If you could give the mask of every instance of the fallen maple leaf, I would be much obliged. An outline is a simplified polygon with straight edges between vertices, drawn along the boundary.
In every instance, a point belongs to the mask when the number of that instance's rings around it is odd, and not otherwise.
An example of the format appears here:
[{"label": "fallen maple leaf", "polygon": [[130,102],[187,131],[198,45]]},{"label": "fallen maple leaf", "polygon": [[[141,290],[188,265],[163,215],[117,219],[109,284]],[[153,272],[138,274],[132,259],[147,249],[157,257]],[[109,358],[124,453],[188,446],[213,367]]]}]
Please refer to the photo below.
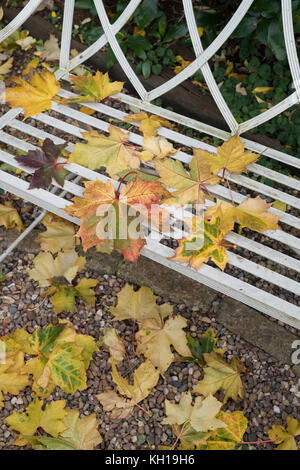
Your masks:
[{"label": "fallen maple leaf", "polygon": [[1,81],[4,77],[4,75],[8,74],[11,70],[13,64],[13,60],[14,60],[11,56],[5,63],[1,63],[0,66],[0,79]]},{"label": "fallen maple leaf", "polygon": [[20,413],[15,410],[6,420],[10,428],[21,434],[14,443],[14,445],[21,446],[27,443],[26,438],[22,437],[25,435],[34,435],[38,428],[40,427],[49,434],[56,437],[67,428],[63,421],[67,414],[65,410],[66,401],[64,400],[53,401],[45,406],[43,410],[43,401],[40,401],[37,397],[35,400],[31,402],[24,413]]},{"label": "fallen maple leaf", "polygon": [[93,352],[98,351],[94,338],[76,333],[74,326],[68,322],[62,321],[55,325],[49,325],[41,330],[37,329],[32,335],[31,342],[31,357],[26,363],[23,369],[25,373],[33,374],[34,383],[32,388],[39,397],[46,397],[50,395],[54,389],[56,385],[60,387],[67,393],[75,393],[76,390],[83,390],[87,387],[86,380],[86,371],[89,366]]},{"label": "fallen maple leaf", "polygon": [[116,367],[112,361],[112,375],[113,381],[116,383],[119,393],[131,399],[134,404],[138,403],[148,396],[151,391],[157,383],[159,378],[159,372],[155,368],[150,361],[147,360],[143,363],[135,370],[134,375],[133,385],[130,385],[128,381],[119,374]]},{"label": "fallen maple leaf", "polygon": [[230,397],[237,402],[238,398],[245,399],[245,388],[240,376],[242,372],[245,372],[245,367],[241,361],[236,357],[233,358],[230,363],[227,363],[221,356],[214,352],[209,353],[205,353],[204,356],[207,367],[204,368],[205,375],[203,380],[199,382],[193,390],[193,393],[198,393],[207,396],[210,394],[214,394],[219,390],[225,390],[225,396],[223,402],[226,403]]},{"label": "fallen maple leaf", "polygon": [[146,162],[150,161],[155,157],[160,159],[164,158],[168,156],[173,156],[177,154],[179,150],[174,149],[173,145],[165,138],[160,136],[145,136],[143,144],[143,151],[139,154],[140,158]]},{"label": "fallen maple leaf", "polygon": [[199,432],[206,432],[208,431],[226,427],[226,424],[221,420],[216,417],[218,414],[223,404],[211,395],[204,399],[198,396],[195,400],[194,407],[192,404],[192,397],[190,392],[183,392],[179,404],[174,404],[167,400],[165,401],[166,417],[162,422],[162,424],[179,425],[183,425],[187,423],[195,430]]},{"label": "fallen maple leaf", "polygon": [[42,251],[49,251],[52,253],[56,253],[62,250],[65,251],[71,250],[75,248],[76,244],[75,232],[76,232],[74,224],[62,218],[48,212],[44,217],[42,221],[43,225],[46,227],[46,231],[40,233],[35,240],[36,243],[39,243]]},{"label": "fallen maple leaf", "polygon": [[75,100],[77,101],[84,102],[95,101],[99,102],[110,96],[115,94],[121,92],[124,84],[124,82],[110,82],[108,73],[103,74],[98,70],[94,76],[90,73],[86,76],[70,76],[74,88],[82,92],[84,96],[77,97]]},{"label": "fallen maple leaf", "polygon": [[137,334],[136,333],[137,345],[137,354],[142,354],[151,361],[154,366],[157,367],[162,376],[174,360],[174,355],[171,350],[171,344],[177,352],[183,356],[187,356],[190,355],[190,349],[188,348],[186,335],[183,330],[187,325],[187,320],[181,316],[176,316],[168,319],[163,325],[153,318],[149,318],[143,321]]},{"label": "fallen maple leaf", "polygon": [[[81,226],[77,236],[81,237],[84,250],[97,245],[99,250],[109,253],[114,249],[123,254],[124,258],[136,262],[141,249],[145,243],[145,239],[140,226],[135,226],[135,232],[132,237],[129,230],[131,222],[135,220],[134,216],[128,215],[128,207],[136,207],[141,214],[143,219],[146,220],[151,216],[151,210],[152,204],[159,204],[162,198],[170,194],[160,184],[154,181],[144,181],[137,177],[135,181],[131,181],[116,195],[113,185],[111,181],[104,183],[98,180],[85,182],[86,188],[84,194],[84,198],[73,198],[74,204],[65,208],[68,213],[81,218]],[[116,219],[115,232],[112,234],[108,233],[101,239],[98,235],[99,222],[104,221],[106,226],[108,224],[107,215],[109,212]],[[103,208],[104,214],[98,216],[96,211]],[[103,234],[104,227],[100,226]]]},{"label": "fallen maple leaf", "polygon": [[114,328],[106,328],[104,331],[104,335],[100,338],[99,342],[99,346],[104,346],[110,353],[111,357],[109,361],[114,361],[115,365],[119,363],[124,359],[125,353],[125,349],[124,344],[122,340],[118,335]]},{"label": "fallen maple leaf", "polygon": [[76,450],[92,450],[98,445],[102,442],[102,438],[98,431],[98,424],[95,412],[89,415],[82,418],[79,417],[79,410],[68,410],[67,415],[64,419],[64,423],[67,429],[59,436],[74,446]]},{"label": "fallen maple leaf", "polygon": [[203,155],[210,166],[213,173],[217,174],[221,169],[229,171],[231,173],[235,173],[239,174],[247,171],[247,165],[256,162],[260,155],[255,153],[245,152],[245,145],[239,138],[238,134],[234,134],[228,141],[223,143],[218,149],[218,153],[216,154],[204,151],[203,150]]},{"label": "fallen maple leaf", "polygon": [[153,318],[159,321],[167,316],[171,315],[174,307],[168,304],[158,305],[156,302],[157,296],[155,296],[150,288],[143,286],[135,292],[133,286],[126,284],[117,295],[117,307],[109,307],[110,313],[114,316],[114,320],[119,321],[127,319],[132,319],[141,322],[149,318]]},{"label": "fallen maple leaf", "polygon": [[130,399],[125,399],[119,396],[114,390],[110,391],[104,392],[96,396],[102,405],[105,412],[111,412],[110,419],[124,419],[130,416],[132,412],[135,405]]},{"label": "fallen maple leaf", "polygon": [[83,137],[87,140],[86,144],[80,143],[76,143],[73,151],[70,155],[69,160],[70,163],[74,162],[87,167],[93,170],[106,166],[107,173],[113,178],[118,179],[118,174],[129,167],[134,168],[140,168],[140,157],[138,152],[128,142],[129,134],[114,126],[110,125],[109,130],[110,135],[108,136],[101,134],[94,130],[82,133]]},{"label": "fallen maple leaf", "polygon": [[298,421],[290,416],[287,416],[287,428],[284,428],[284,426],[277,425],[273,425],[271,429],[268,432],[269,438],[274,441],[275,444],[277,444],[276,450],[299,450],[295,438],[300,435],[300,425]]},{"label": "fallen maple leaf", "polygon": [[179,206],[196,203],[201,204],[205,204],[205,195],[203,191],[207,185],[216,185],[219,181],[219,177],[212,173],[210,166],[203,157],[204,153],[204,150],[194,149],[194,156],[190,163],[190,172],[188,173],[180,161],[169,159],[155,161],[155,167],[160,177],[160,181],[167,186],[176,189],[169,199],[164,200],[164,204]]},{"label": "fallen maple leaf", "polygon": [[35,57],[37,58],[32,59],[26,66],[22,71],[22,76],[25,75],[29,74],[31,76],[33,72],[34,68],[35,70],[39,64],[39,57]]},{"label": "fallen maple leaf", "polygon": [[204,353],[209,353],[214,351],[222,355],[225,351],[216,347],[217,339],[214,329],[211,327],[206,330],[206,332],[202,334],[200,341],[196,338],[195,338],[188,334],[186,335],[187,339],[187,344],[189,349],[193,356],[179,358],[182,362],[194,362],[203,368],[204,364],[205,366]]},{"label": "fallen maple leaf", "polygon": [[98,280],[92,279],[82,278],[77,285],[67,284],[67,285],[60,279],[57,280],[55,279],[51,281],[51,286],[42,296],[49,296],[54,309],[54,313],[58,314],[62,312],[67,312],[74,313],[76,305],[76,296],[91,306],[95,306],[96,298],[96,293],[91,289],[98,284]]},{"label": "fallen maple leaf", "polygon": [[47,62],[58,61],[60,58],[60,49],[59,45],[58,40],[55,35],[51,34],[50,33],[50,37],[44,44],[43,49],[40,56],[43,59],[49,61]]},{"label": "fallen maple leaf", "polygon": [[49,286],[51,279],[63,277],[70,283],[81,269],[82,270],[87,260],[83,257],[79,257],[75,251],[71,251],[67,252],[60,252],[55,259],[54,259],[50,253],[46,252],[40,252],[33,261],[36,268],[29,270],[29,276],[34,280],[38,281],[41,287]]},{"label": "fallen maple leaf", "polygon": [[59,91],[60,85],[54,74],[45,69],[40,74],[35,71],[29,83],[22,79],[23,78],[15,77],[10,79],[19,86],[6,89],[6,101],[11,107],[16,108],[21,107],[24,109],[25,119],[31,116],[37,115],[43,111],[51,109],[51,101]]},{"label": "fallen maple leaf", "polygon": [[4,225],[6,229],[10,229],[15,227],[16,226],[18,230],[18,231],[22,231],[24,228],[22,221],[17,211],[13,206],[11,202],[7,201],[3,204],[0,204],[0,226]]},{"label": "fallen maple leaf", "polygon": [[140,129],[144,136],[144,137],[148,137],[155,136],[159,128],[163,126],[168,128],[172,128],[174,126],[169,121],[161,117],[156,115],[152,115],[148,116],[144,111],[126,116],[124,119],[125,122],[141,122]]},{"label": "fallen maple leaf", "polygon": [[239,223],[241,227],[239,228],[247,227],[252,230],[263,232],[266,230],[280,230],[278,223],[280,217],[269,211],[271,205],[259,197],[253,198],[246,198],[240,205],[235,206],[224,201],[218,201],[216,206],[208,208],[205,213],[205,218],[209,220],[215,219],[216,216],[221,212],[222,214],[220,224],[222,231],[226,233],[233,229],[235,221]]},{"label": "fallen maple leaf", "polygon": [[[3,393],[10,393],[16,395],[28,385],[29,385],[29,377],[28,373],[24,369],[24,353],[21,351],[6,351],[5,356],[5,362],[3,365],[0,361],[0,410],[3,405]],[[1,338],[2,340],[5,338]]]},{"label": "fallen maple leaf", "polygon": [[[241,443],[242,441],[248,425],[248,421],[241,411],[236,411],[231,413],[227,412],[220,411],[217,416],[220,419],[228,426],[216,430],[209,436],[204,448],[207,450],[234,450],[237,444]],[[200,450],[204,450],[204,449],[200,448]]]},{"label": "fallen maple leaf", "polygon": [[[222,243],[226,233],[221,227],[222,217],[219,213],[218,216],[213,220],[209,222],[198,218],[193,218],[192,225],[196,224],[197,231],[179,240],[179,245],[176,249],[173,257],[169,258],[171,260],[182,263],[187,263],[192,267],[197,270],[210,259],[221,269],[224,270],[229,259],[227,255],[226,250]],[[197,222],[198,219],[200,223]]]},{"label": "fallen maple leaf", "polygon": [[42,148],[34,150],[31,150],[25,155],[16,156],[15,159],[22,165],[28,168],[36,169],[30,182],[29,189],[36,189],[40,188],[47,189],[51,183],[53,177],[59,185],[63,186],[65,177],[67,172],[62,166],[63,164],[57,162],[57,158],[61,155],[62,146],[56,146],[50,138],[46,138],[43,143]]}]

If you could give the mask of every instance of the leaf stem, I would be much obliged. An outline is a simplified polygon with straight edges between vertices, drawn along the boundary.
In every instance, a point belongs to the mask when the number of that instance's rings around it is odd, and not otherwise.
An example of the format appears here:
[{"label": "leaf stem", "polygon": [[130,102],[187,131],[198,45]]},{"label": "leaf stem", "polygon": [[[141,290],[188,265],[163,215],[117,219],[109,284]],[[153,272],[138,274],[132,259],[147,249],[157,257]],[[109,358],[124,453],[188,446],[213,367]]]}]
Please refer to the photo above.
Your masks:
[{"label": "leaf stem", "polygon": [[137,171],[134,170],[129,172],[125,175],[124,175],[120,182],[116,192],[116,197],[118,200],[119,196],[119,193],[121,186],[123,182],[129,175],[134,173],[137,174]]}]

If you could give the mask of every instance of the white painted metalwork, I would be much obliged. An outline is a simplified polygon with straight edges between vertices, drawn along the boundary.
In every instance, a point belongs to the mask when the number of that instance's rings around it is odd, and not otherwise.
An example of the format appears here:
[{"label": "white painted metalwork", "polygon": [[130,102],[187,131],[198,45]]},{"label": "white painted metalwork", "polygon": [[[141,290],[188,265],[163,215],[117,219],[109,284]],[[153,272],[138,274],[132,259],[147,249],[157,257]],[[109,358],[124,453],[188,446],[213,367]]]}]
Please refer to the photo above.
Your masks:
[{"label": "white painted metalwork", "polygon": [[[300,203],[299,197],[300,181],[292,176],[287,176],[257,164],[248,166],[250,175],[228,175],[228,179],[234,186],[231,192],[221,184],[207,187],[217,198],[240,203],[249,195],[260,195],[271,201],[281,201],[289,207],[285,212],[271,207],[272,212],[280,216],[283,230],[267,231],[259,235],[253,233],[242,235],[230,232],[225,239],[241,249],[239,256],[228,249],[230,271],[223,273],[217,268],[205,265],[197,271],[168,259],[174,251],[161,243],[166,234],[155,232],[156,241],[148,237],[142,255],[215,289],[292,326],[300,328],[300,302],[294,298],[300,295],[300,246],[299,239],[300,219],[299,215]],[[293,29],[292,0],[282,0],[283,29],[289,63],[295,91],[279,104],[243,123],[237,122],[224,99],[215,81],[208,62],[229,37],[252,5],[253,0],[243,0],[235,14],[208,48],[204,50],[197,29],[192,0],[183,0],[183,7],[195,55],[195,59],[186,69],[157,88],[148,92],[144,87],[127,60],[116,39],[116,35],[129,19],[142,0],[131,0],[123,12],[114,24],[110,24],[102,0],[94,1],[104,33],[95,43],[73,59],[69,60],[74,4],[74,0],[67,0],[65,4],[60,65],[56,75],[58,79],[69,80],[69,74],[73,69],[87,60],[100,49],[109,44],[132,85],[140,98],[121,93],[116,96],[122,103],[153,113],[202,133],[225,140],[237,132],[241,134],[267,121],[300,102],[300,71]],[[29,138],[44,139],[49,137],[57,144],[64,143],[68,136],[82,140],[82,133],[88,125],[101,132],[107,132],[109,125],[108,118],[114,119],[117,126],[129,114],[102,103],[90,103],[85,105],[100,114],[103,119],[90,116],[75,109],[52,102],[52,112],[41,114],[32,118],[36,126],[22,121],[22,109],[12,109],[0,118],[0,141],[8,148],[0,150],[0,160],[27,173],[33,172],[16,162],[13,149],[26,151],[36,148],[28,139],[21,139],[13,136],[11,130],[18,130]],[[29,183],[19,177],[0,170],[0,187],[40,207],[45,211],[50,211],[79,225],[79,219],[69,216],[63,209],[71,202],[63,196],[67,194],[78,196],[83,195],[83,187],[79,184],[80,179],[109,181],[107,176],[74,163],[64,165],[74,180],[66,180],[63,189],[53,180],[51,190],[28,190]],[[229,128],[228,132],[152,104],[151,101],[164,94],[190,77],[200,68],[209,89]],[[300,170],[300,159],[241,137],[248,149]],[[167,128],[160,128],[158,133],[176,144],[216,152],[216,147]],[[0,32],[0,42],[6,38],[30,16],[42,0],[31,0],[20,14]],[[42,218],[42,213],[8,250],[0,256],[1,262],[7,255]],[[174,225],[189,213],[169,208],[174,217]],[[192,158],[190,153],[179,151],[175,158],[187,164]],[[133,130],[130,134],[130,141],[137,145],[142,145],[142,137]],[[274,182],[274,188],[256,180],[256,176],[263,176]],[[62,88],[59,95],[68,98],[76,95]],[[248,275],[254,276],[254,283],[242,280]],[[240,279],[233,275],[232,268],[238,269]],[[274,242],[282,244],[282,251],[273,246]],[[52,134],[50,128],[61,133],[62,137]],[[74,144],[68,143],[67,150],[72,151]],[[292,270],[295,276],[287,275],[286,270]],[[273,294],[274,286],[279,289],[278,295]],[[207,199],[206,203],[209,207],[215,203]],[[78,125],[71,124],[69,118],[76,120]],[[139,127],[138,123],[132,123],[134,129]],[[59,195],[53,194],[59,190],[63,192]],[[114,187],[118,185],[118,181],[113,181]],[[281,298],[283,292],[286,298]]]}]

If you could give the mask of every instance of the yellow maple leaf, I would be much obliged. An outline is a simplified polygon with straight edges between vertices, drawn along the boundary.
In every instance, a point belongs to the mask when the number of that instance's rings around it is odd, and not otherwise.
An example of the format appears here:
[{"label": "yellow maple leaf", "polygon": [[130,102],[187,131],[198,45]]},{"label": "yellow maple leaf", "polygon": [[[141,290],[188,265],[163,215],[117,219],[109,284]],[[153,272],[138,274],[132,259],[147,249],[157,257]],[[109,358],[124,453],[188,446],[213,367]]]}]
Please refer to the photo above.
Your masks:
[{"label": "yellow maple leaf", "polygon": [[96,397],[102,405],[105,412],[111,412],[110,416],[112,420],[113,419],[124,419],[130,416],[132,412],[135,405],[130,399],[126,399],[117,394],[115,391],[111,390],[111,391],[104,392],[100,394],[96,395]]},{"label": "yellow maple leaf", "polygon": [[156,135],[159,128],[163,126],[168,128],[172,128],[174,126],[169,121],[161,117],[156,115],[150,115],[149,117],[147,113],[142,111],[142,112],[137,113],[126,116],[124,120],[126,122],[141,122],[140,127],[141,132],[143,133],[144,137],[151,137]]},{"label": "yellow maple leaf", "polygon": [[113,380],[117,386],[119,393],[123,395],[132,400],[133,405],[138,403],[146,398],[157,383],[159,378],[159,373],[150,361],[146,360],[136,369],[134,373],[133,384],[129,384],[128,380],[121,376],[118,372],[114,362],[112,362],[112,376]]},{"label": "yellow maple leaf", "polygon": [[1,63],[0,66],[0,79],[1,81],[4,77],[4,75],[8,74],[11,70],[13,62],[14,59],[11,56],[5,63]]},{"label": "yellow maple leaf", "polygon": [[18,445],[24,445],[24,439],[22,439],[22,435],[34,435],[38,428],[41,427],[49,434],[56,437],[67,428],[62,421],[67,414],[65,410],[66,401],[64,400],[53,401],[47,405],[43,411],[43,402],[36,398],[33,402],[31,402],[24,413],[20,413],[16,411],[7,418],[6,420],[10,428],[20,433],[21,435],[19,439],[13,444]]},{"label": "yellow maple leaf", "polygon": [[56,253],[62,250],[65,251],[72,250],[76,245],[75,231],[76,232],[74,224],[62,218],[48,212],[42,220],[43,225],[46,227],[46,231],[40,233],[35,240],[35,242],[40,244],[41,250],[45,251],[49,251],[52,253]]},{"label": "yellow maple leaf", "polygon": [[3,204],[0,204],[0,226],[4,225],[6,229],[10,229],[15,227],[16,226],[18,230],[18,231],[22,231],[24,228],[22,221],[17,211],[13,206],[11,202],[7,201]]},{"label": "yellow maple leaf", "polygon": [[160,159],[164,158],[168,156],[173,156],[177,154],[179,150],[174,149],[173,145],[165,138],[160,136],[145,136],[143,144],[143,151],[139,155],[143,160],[147,162],[152,160],[155,156]]},{"label": "yellow maple leaf", "polygon": [[69,158],[70,163],[74,162],[87,167],[93,170],[106,166],[107,173],[113,178],[118,179],[118,173],[128,168],[140,168],[140,159],[139,154],[136,150],[128,144],[129,134],[114,126],[110,125],[109,130],[109,136],[103,135],[94,130],[82,134],[87,143],[76,143],[74,149]]},{"label": "yellow maple leaf", "polygon": [[14,108],[21,107],[24,109],[25,119],[31,116],[37,115],[43,111],[51,109],[51,101],[59,91],[60,85],[53,73],[45,69],[40,74],[35,71],[28,84],[23,78],[15,77],[10,79],[19,86],[6,89],[6,100],[9,105]]},{"label": "yellow maple leaf", "polygon": [[63,421],[67,429],[59,435],[65,442],[65,440],[73,446],[77,450],[92,450],[98,445],[102,442],[102,438],[98,430],[98,422],[96,416],[96,412],[82,418],[79,417],[79,410],[67,410],[67,414]]},{"label": "yellow maple leaf", "polygon": [[218,354],[214,352],[210,353],[204,353],[205,362],[207,363],[207,367],[204,368],[205,375],[203,380],[199,382],[193,390],[193,393],[198,393],[207,396],[210,394],[214,394],[219,390],[225,390],[224,404],[231,398],[235,401],[237,401],[239,397],[244,400],[245,396],[245,390],[240,374],[245,371],[245,367],[237,357],[234,357],[229,364]]},{"label": "yellow maple leaf", "polygon": [[37,58],[32,59],[26,66],[22,71],[22,76],[31,73],[33,69],[36,69],[39,64],[39,57],[35,57]]},{"label": "yellow maple leaf", "polygon": [[81,269],[82,270],[85,265],[86,261],[85,257],[79,257],[75,251],[70,251],[66,252],[60,252],[56,258],[54,259],[50,253],[44,252],[39,253],[33,261],[36,268],[29,270],[29,276],[34,280],[39,282],[40,286],[44,287],[49,285],[51,279],[64,277],[70,283]]},{"label": "yellow maple leaf", "polygon": [[158,368],[162,376],[174,360],[174,355],[171,350],[171,344],[180,355],[189,357],[191,353],[187,343],[186,333],[182,330],[187,326],[187,320],[181,316],[176,316],[168,319],[163,325],[154,318],[149,318],[143,321],[136,336],[138,346],[137,349],[137,354],[142,354],[153,363],[153,365]]},{"label": "yellow maple leaf", "polygon": [[246,198],[240,205],[235,206],[224,201],[218,201],[216,206],[208,208],[205,213],[206,219],[210,220],[215,219],[221,209],[222,215],[220,225],[221,229],[225,232],[232,230],[234,226],[234,222],[238,222],[240,224],[241,228],[246,227],[256,231],[263,232],[266,230],[280,230],[278,223],[280,217],[269,211],[271,205],[259,197],[253,198]]},{"label": "yellow maple leaf", "polygon": [[115,94],[121,92],[124,84],[124,82],[110,82],[108,73],[103,74],[98,70],[94,76],[91,72],[86,76],[70,76],[74,88],[79,91],[85,95],[75,99],[78,101],[95,101],[99,102],[103,100],[107,97]]},{"label": "yellow maple leaf", "polygon": [[210,435],[206,443],[206,450],[233,450],[236,446],[236,444],[241,443],[246,430],[247,429],[248,421],[241,411],[229,412],[220,411],[217,417],[223,421],[227,426],[216,430]]},{"label": "yellow maple leaf", "polygon": [[287,428],[284,428],[284,426],[277,425],[277,426],[273,425],[271,429],[268,432],[269,438],[274,441],[275,444],[277,444],[276,450],[299,450],[295,438],[300,435],[300,425],[298,421],[290,416],[287,416]]},{"label": "yellow maple leaf", "polygon": [[114,320],[119,321],[132,318],[133,319],[140,322],[148,318],[152,318],[160,321],[160,319],[172,314],[174,307],[168,304],[158,305],[156,302],[157,296],[155,296],[150,288],[143,286],[135,292],[133,286],[126,284],[117,295],[118,301],[116,307],[109,307],[109,311],[114,315]]},{"label": "yellow maple leaf", "polygon": [[221,269],[224,270],[229,259],[227,255],[223,240],[227,232],[224,229],[221,225],[222,218],[222,214],[220,211],[215,218],[209,222],[199,217],[193,217],[190,223],[193,230],[188,236],[179,240],[179,245],[176,249],[173,257],[169,258],[171,260],[182,263],[187,263],[192,267],[197,270],[210,259]]},{"label": "yellow maple leaf", "polygon": [[3,365],[0,361],[0,410],[3,405],[3,397],[2,393],[10,393],[16,395],[29,384],[29,375],[25,372],[23,368],[24,364],[24,353],[21,351],[6,351],[5,356],[5,362]]},{"label": "yellow maple leaf", "polygon": [[236,134],[218,148],[218,153],[214,154],[209,152],[203,152],[203,156],[205,156],[207,162],[210,166],[213,173],[217,174],[221,169],[225,170],[225,169],[231,173],[239,174],[247,170],[247,165],[255,162],[259,158],[258,154],[251,153],[249,152],[245,152],[245,145],[239,138],[238,134]]},{"label": "yellow maple leaf", "polygon": [[204,399],[197,397],[193,406],[192,403],[192,397],[190,392],[183,392],[179,404],[174,404],[167,400],[165,401],[166,417],[162,422],[162,424],[179,425],[183,425],[187,423],[195,430],[199,432],[206,432],[208,431],[226,427],[225,423],[216,417],[218,414],[223,404],[211,395],[208,396]]},{"label": "yellow maple leaf", "polygon": [[190,163],[190,172],[188,173],[181,162],[177,160],[168,159],[155,161],[155,167],[160,177],[160,180],[164,185],[177,190],[171,193],[171,197],[164,200],[164,204],[180,206],[190,203],[205,203],[205,195],[203,190],[208,185],[213,185],[218,183],[219,177],[211,172],[210,166],[203,157],[203,151],[198,149],[194,149],[194,156]]},{"label": "yellow maple leaf", "polygon": [[100,339],[99,344],[102,345],[108,349],[111,356],[110,362],[113,360],[116,365],[123,360],[125,355],[125,349],[124,344],[122,340],[118,335],[114,328],[107,328],[104,331],[104,335]]}]

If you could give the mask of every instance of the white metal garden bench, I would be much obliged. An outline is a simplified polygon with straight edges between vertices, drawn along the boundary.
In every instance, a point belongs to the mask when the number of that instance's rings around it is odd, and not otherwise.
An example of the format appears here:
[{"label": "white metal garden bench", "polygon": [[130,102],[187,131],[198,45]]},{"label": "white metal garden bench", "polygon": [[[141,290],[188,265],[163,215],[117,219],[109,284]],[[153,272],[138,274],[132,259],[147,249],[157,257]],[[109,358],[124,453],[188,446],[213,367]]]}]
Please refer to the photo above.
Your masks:
[{"label": "white metal garden bench", "polygon": [[[74,0],[66,0],[63,22],[60,63],[56,75],[58,79],[67,79],[71,71],[109,43],[117,59],[140,98],[121,93],[117,96],[123,103],[147,111],[211,136],[225,140],[237,132],[241,135],[283,112],[300,101],[300,70],[294,37],[291,0],[282,0],[284,38],[295,91],[283,101],[270,109],[245,122],[238,124],[223,98],[210,69],[208,61],[226,41],[250,8],[254,0],[243,0],[232,18],[207,49],[203,50],[194,15],[192,0],[183,0],[184,11],[196,58],[188,67],[159,87],[147,92],[125,57],[116,39],[116,34],[126,23],[142,0],[132,0],[115,23],[110,25],[102,0],[94,0],[104,33],[95,43],[73,59],[69,60],[73,19]],[[145,256],[155,261],[290,325],[300,329],[300,307],[273,294],[236,278],[208,265],[203,265],[198,271],[167,259],[173,255],[173,250],[149,237],[141,253]],[[258,264],[228,251],[231,265],[262,280],[300,296],[300,283],[266,267],[269,261],[300,273],[300,239],[284,229],[290,227],[300,230],[300,217],[272,208],[272,212],[280,216],[283,227],[283,231],[266,231],[265,238],[279,242],[289,250],[289,256],[244,236],[233,233],[226,237],[228,241],[261,257],[262,263]],[[193,75],[200,68],[212,95],[231,131],[227,132],[198,121],[154,105],[150,103]],[[40,189],[28,190],[29,183],[14,175],[0,170],[0,187],[44,209],[78,224],[79,220],[71,217],[62,209],[71,202],[63,198],[66,192],[81,197],[83,189],[77,184],[80,178],[93,180],[97,178],[107,181],[107,177],[72,162],[66,166],[75,179],[64,183],[64,192],[58,195],[54,193],[62,190],[54,180],[51,191]],[[50,138],[57,144],[64,143],[61,139],[22,121],[22,108],[10,110],[0,118],[0,141],[25,152],[36,147],[3,131],[4,127],[18,130],[27,135],[40,139]],[[102,131],[107,131],[109,124],[105,121],[53,102],[53,110],[61,114],[62,120],[44,113],[32,118],[44,125],[50,126],[81,139],[81,128],[65,122],[68,117]],[[254,192],[258,195],[282,202],[295,209],[300,210],[300,199],[282,190],[275,189],[244,175],[230,175],[229,181]],[[300,159],[243,138],[248,149],[300,170]],[[300,180],[253,163],[248,168],[254,174],[264,176],[284,187],[300,190]],[[0,32],[0,42],[4,40],[26,21],[42,0],[30,0],[18,16]],[[166,128],[160,128],[159,134],[181,145],[199,148],[215,152],[215,147]],[[122,120],[127,114],[105,104],[84,104],[110,118]],[[31,172],[17,163],[12,154],[1,149],[0,160],[29,173]],[[42,220],[42,214],[21,235],[17,241],[0,257],[0,261]],[[208,188],[219,199],[230,200],[229,191],[221,185]],[[130,140],[135,144],[142,144],[142,137],[131,131]],[[192,157],[181,151],[174,157],[187,163]],[[233,199],[237,203],[242,202],[246,196],[232,190]],[[60,96],[67,98],[75,94],[61,88]]]}]

